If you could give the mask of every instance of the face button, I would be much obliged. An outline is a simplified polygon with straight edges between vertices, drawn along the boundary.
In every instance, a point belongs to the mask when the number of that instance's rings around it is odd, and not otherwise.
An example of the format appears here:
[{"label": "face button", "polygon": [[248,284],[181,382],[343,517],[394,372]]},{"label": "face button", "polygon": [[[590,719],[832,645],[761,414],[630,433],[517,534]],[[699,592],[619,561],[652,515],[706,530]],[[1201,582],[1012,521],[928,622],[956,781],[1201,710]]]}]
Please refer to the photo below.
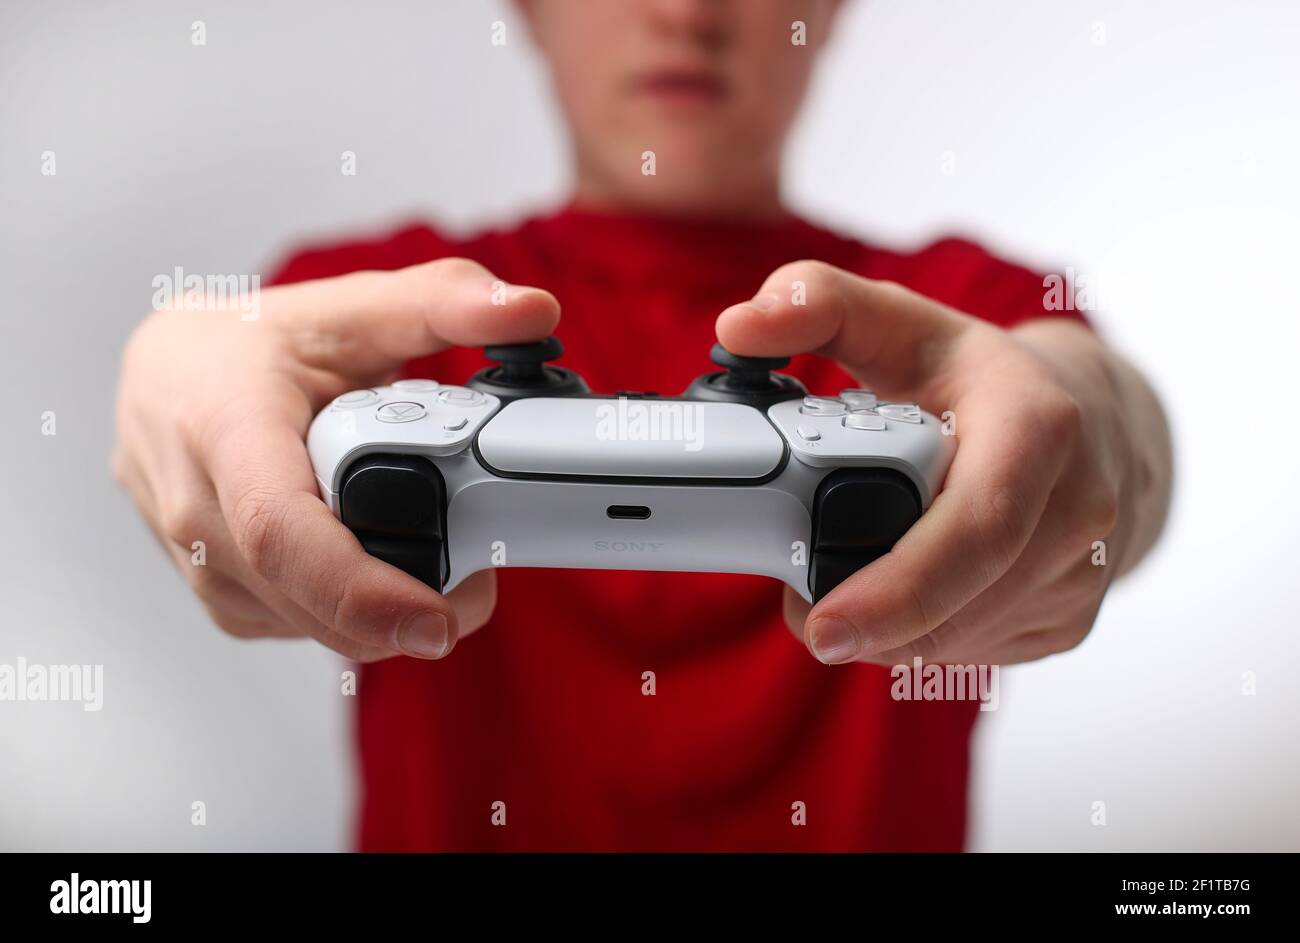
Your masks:
[{"label": "face button", "polygon": [[379,421],[389,423],[403,423],[417,420],[423,418],[427,411],[422,404],[411,402],[394,402],[385,404],[378,409],[376,417]]},{"label": "face button", "polygon": [[863,431],[885,431],[887,427],[885,420],[881,416],[867,412],[855,412],[847,415],[844,420],[844,426],[848,429]]},{"label": "face button", "polygon": [[336,398],[333,402],[333,407],[337,409],[353,409],[361,407],[377,402],[380,396],[374,389],[361,389],[348,392]]},{"label": "face button", "polygon": [[861,389],[847,389],[841,391],[839,398],[850,410],[869,409],[876,407],[877,403],[877,397],[875,393],[869,390]]},{"label": "face button", "polygon": [[402,379],[394,382],[391,386],[395,390],[410,392],[431,392],[437,390],[440,384],[436,381],[425,379]]},{"label": "face button", "polygon": [[916,424],[922,424],[922,415],[917,405],[908,403],[886,403],[878,406],[876,412],[881,416],[889,419]]},{"label": "face button", "polygon": [[800,426],[796,429],[797,435],[802,439],[808,441],[817,441],[821,438],[821,434],[816,428]]},{"label": "face button", "polygon": [[846,408],[844,404],[838,400],[824,397],[806,396],[800,409],[801,414],[815,416],[841,416],[845,414]]},{"label": "face button", "polygon": [[466,427],[468,420],[462,417],[458,419],[450,420],[444,423],[443,429],[450,432],[460,431]]},{"label": "face button", "polygon": [[470,408],[482,405],[485,401],[483,394],[474,390],[464,389],[447,389],[439,392],[439,399],[445,404],[459,407]]}]

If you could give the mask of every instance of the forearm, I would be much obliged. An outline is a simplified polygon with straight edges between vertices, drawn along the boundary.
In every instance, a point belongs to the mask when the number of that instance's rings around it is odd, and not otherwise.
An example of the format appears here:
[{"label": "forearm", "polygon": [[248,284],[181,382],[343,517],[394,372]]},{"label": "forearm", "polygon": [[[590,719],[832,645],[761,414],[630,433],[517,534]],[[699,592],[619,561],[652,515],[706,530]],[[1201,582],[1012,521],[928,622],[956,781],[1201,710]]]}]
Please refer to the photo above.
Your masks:
[{"label": "forearm", "polygon": [[1085,414],[1085,421],[1102,423],[1107,431],[1099,440],[1110,443],[1110,460],[1120,483],[1119,514],[1114,534],[1107,538],[1111,564],[1119,575],[1131,570],[1155,543],[1162,530],[1170,505],[1173,465],[1171,441],[1167,418],[1156,394],[1139,370],[1095,333],[1071,319],[1047,318],[1028,322],[1012,330],[1013,334],[1069,378]]}]

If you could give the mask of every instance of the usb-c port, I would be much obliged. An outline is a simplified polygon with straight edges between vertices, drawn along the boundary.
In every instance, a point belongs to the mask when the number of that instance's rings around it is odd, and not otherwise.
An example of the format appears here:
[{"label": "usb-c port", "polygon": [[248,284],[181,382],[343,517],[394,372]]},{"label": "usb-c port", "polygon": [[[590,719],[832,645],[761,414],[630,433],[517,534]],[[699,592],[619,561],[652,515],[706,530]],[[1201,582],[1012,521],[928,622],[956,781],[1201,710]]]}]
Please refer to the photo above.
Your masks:
[{"label": "usb-c port", "polygon": [[651,511],[648,506],[610,505],[607,509],[607,516],[612,519],[625,520],[645,520],[651,516]]}]

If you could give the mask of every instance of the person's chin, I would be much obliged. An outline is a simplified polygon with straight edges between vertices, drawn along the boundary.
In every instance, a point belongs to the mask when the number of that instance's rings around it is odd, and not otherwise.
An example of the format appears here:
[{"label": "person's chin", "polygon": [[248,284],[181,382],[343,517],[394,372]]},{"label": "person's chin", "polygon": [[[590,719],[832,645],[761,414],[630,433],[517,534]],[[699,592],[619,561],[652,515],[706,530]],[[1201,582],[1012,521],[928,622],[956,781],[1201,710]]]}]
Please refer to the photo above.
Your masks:
[{"label": "person's chin", "polygon": [[735,178],[729,176],[696,173],[685,175],[669,184],[652,177],[642,177],[633,182],[629,190],[638,207],[658,215],[700,219],[742,217],[750,215],[756,209],[734,189]]}]

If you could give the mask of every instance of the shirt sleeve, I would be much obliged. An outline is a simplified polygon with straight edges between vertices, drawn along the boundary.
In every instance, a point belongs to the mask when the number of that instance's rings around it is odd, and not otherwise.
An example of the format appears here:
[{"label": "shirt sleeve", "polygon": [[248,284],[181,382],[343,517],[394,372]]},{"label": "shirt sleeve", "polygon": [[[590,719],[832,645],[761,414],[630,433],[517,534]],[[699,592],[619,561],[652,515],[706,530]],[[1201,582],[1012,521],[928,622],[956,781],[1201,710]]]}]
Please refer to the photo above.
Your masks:
[{"label": "shirt sleeve", "polygon": [[278,285],[338,276],[364,270],[393,270],[435,259],[457,254],[455,245],[425,225],[414,225],[379,239],[344,241],[306,246],[286,254],[273,269],[267,284]]},{"label": "shirt sleeve", "polygon": [[1072,291],[1060,274],[1038,273],[1027,267],[1001,259],[975,243],[956,238],[946,238],[931,244],[912,257],[911,278],[904,280],[913,288],[959,310],[1006,328],[1037,318],[1064,317],[1088,324],[1087,317],[1073,303]]}]

